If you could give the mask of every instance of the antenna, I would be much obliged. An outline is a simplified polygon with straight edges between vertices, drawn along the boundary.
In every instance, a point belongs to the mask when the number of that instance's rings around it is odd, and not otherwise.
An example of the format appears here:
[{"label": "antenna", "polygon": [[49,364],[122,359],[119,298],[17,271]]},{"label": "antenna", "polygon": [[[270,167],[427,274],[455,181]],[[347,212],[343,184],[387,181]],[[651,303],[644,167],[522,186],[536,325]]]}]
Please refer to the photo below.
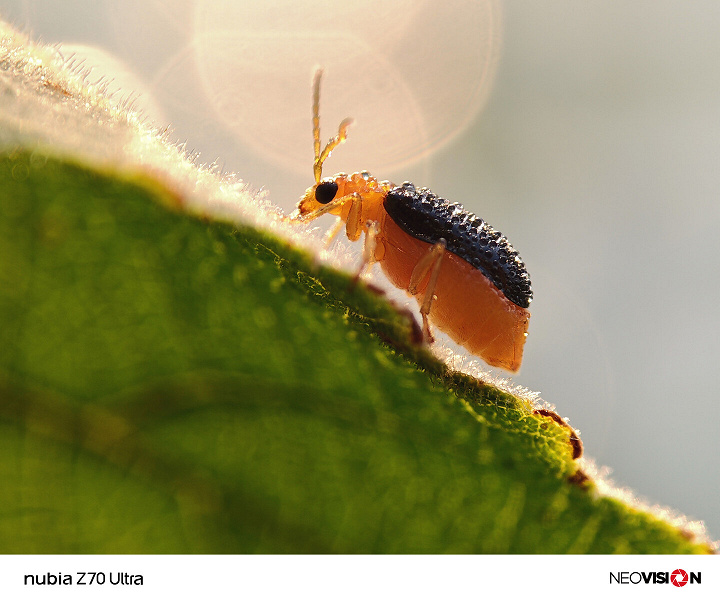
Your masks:
[{"label": "antenna", "polygon": [[320,88],[323,70],[319,67],[315,73],[313,81],[313,102],[312,106],[313,116],[313,135],[314,157],[313,171],[316,183],[320,182],[322,175],[322,166],[325,160],[330,156],[333,149],[346,140],[348,127],[352,124],[353,120],[349,118],[344,119],[339,125],[338,134],[334,137],[330,139],[322,151],[320,151],[320,130],[319,107]]}]

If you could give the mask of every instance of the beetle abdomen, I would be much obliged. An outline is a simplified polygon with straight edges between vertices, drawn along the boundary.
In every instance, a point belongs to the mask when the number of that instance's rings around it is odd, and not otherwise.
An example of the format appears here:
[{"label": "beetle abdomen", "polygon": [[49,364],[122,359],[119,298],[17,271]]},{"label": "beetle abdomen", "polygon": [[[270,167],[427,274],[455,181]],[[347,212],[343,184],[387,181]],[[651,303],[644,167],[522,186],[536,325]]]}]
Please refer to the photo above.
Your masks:
[{"label": "beetle abdomen", "polygon": [[462,206],[439,197],[426,188],[417,189],[409,182],[390,190],[384,200],[384,207],[387,213],[400,228],[417,239],[433,244],[443,237],[446,241],[448,250],[481,271],[508,300],[523,308],[527,308],[532,300],[532,290],[529,276],[519,255],[505,237],[474,214],[466,212]]},{"label": "beetle abdomen", "polygon": [[[491,365],[515,372],[520,368],[529,323],[530,313],[507,298],[481,271],[453,253],[447,253],[442,259],[442,264],[433,294],[434,298],[428,315],[434,326],[445,332],[456,342]],[[407,233],[386,214],[378,238],[379,262],[388,279],[397,287],[407,290],[413,269],[432,247],[429,243]],[[418,288],[414,294],[421,306],[427,292],[428,277],[420,281]]]}]

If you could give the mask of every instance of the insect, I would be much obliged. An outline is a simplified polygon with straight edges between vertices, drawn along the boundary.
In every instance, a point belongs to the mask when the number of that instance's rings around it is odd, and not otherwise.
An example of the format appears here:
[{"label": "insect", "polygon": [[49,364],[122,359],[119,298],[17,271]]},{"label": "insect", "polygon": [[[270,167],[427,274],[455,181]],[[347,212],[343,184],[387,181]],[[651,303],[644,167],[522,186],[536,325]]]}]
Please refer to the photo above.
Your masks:
[{"label": "insect", "polygon": [[344,222],[348,240],[356,241],[365,233],[362,264],[358,276],[373,262],[378,262],[390,281],[416,298],[419,304],[424,336],[429,343],[433,340],[430,323],[446,333],[456,342],[491,365],[516,373],[521,364],[530,315],[528,308],[532,298],[530,279],[523,262],[505,237],[480,218],[465,211],[462,205],[448,202],[425,188],[417,188],[407,181],[398,187],[388,181],[379,181],[366,172],[340,173],[328,178],[322,178],[323,164],[337,146],[346,140],[351,119],[342,120],[338,130],[321,151],[319,109],[319,99],[322,70],[315,72],[313,87],[314,186],[308,188],[298,204],[294,219],[308,222],[328,213],[339,217],[325,237],[328,244],[339,232]]}]

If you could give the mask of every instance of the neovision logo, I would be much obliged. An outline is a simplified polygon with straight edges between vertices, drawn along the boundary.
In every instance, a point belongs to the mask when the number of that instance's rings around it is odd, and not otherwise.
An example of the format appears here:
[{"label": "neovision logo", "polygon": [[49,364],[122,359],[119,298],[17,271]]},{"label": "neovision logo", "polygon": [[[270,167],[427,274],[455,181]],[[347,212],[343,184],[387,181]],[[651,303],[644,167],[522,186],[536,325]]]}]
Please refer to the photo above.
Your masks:
[{"label": "neovision logo", "polygon": [[636,571],[632,572],[625,571],[621,572],[610,573],[610,584],[671,584],[676,587],[682,587],[688,584],[701,584],[701,572],[687,572],[682,569],[676,569],[671,573],[667,571],[661,572],[640,572]]}]

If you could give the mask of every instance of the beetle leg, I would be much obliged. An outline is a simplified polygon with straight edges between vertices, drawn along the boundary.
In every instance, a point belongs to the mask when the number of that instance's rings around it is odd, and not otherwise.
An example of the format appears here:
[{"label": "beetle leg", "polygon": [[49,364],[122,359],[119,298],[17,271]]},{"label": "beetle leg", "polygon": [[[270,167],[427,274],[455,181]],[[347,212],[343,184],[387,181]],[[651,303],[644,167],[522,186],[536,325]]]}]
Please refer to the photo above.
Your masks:
[{"label": "beetle leg", "polygon": [[380,227],[378,221],[367,221],[366,226],[366,234],[364,240],[362,256],[362,260],[355,277],[356,281],[362,277],[369,266],[371,266],[375,261],[375,256],[377,244],[377,236],[380,231]]},{"label": "beetle leg", "polygon": [[341,230],[343,223],[342,219],[338,216],[337,219],[333,226],[329,228],[323,237],[323,242],[326,249],[329,248],[333,240]]},{"label": "beetle leg", "polygon": [[294,220],[301,222],[310,222],[321,216],[330,212],[348,202],[355,202],[355,196],[359,196],[359,194],[355,193],[338,198],[336,198],[327,204],[321,206],[317,209],[311,212],[306,213],[302,215],[295,215]]},{"label": "beetle leg", "polygon": [[362,233],[361,219],[362,217],[362,196],[356,192],[344,197],[344,200],[350,199],[351,203],[346,222],[346,232],[347,236],[350,241],[357,241]]},{"label": "beetle leg", "polygon": [[425,337],[428,342],[433,342],[433,337],[430,328],[428,319],[428,315],[430,311],[440,271],[441,262],[446,248],[446,242],[442,237],[438,242],[434,244],[422,258],[418,262],[413,270],[408,287],[408,292],[415,296],[422,281],[430,274],[429,280],[420,307],[420,311],[423,322],[423,332]]}]

